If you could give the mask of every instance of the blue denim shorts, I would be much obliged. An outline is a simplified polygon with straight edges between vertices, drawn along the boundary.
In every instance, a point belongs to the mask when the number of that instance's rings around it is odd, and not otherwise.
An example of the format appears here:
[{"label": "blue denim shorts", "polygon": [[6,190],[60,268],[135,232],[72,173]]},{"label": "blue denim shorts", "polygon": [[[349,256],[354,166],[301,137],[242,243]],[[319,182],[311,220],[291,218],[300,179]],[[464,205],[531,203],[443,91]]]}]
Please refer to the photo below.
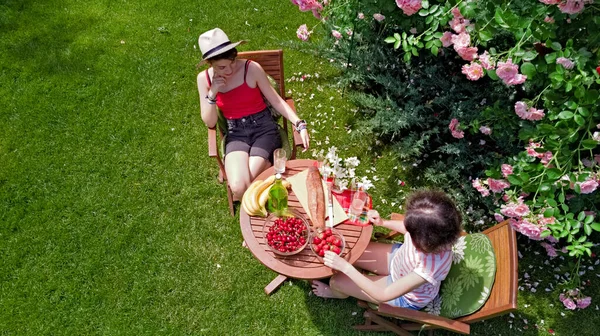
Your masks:
[{"label": "blue denim shorts", "polygon": [[[386,302],[388,304],[397,307],[410,308],[408,309],[420,310],[421,308],[415,306],[408,302],[406,298],[403,296],[401,296],[397,298]],[[388,268],[388,269],[391,274],[391,264],[392,258],[398,248],[399,248],[403,245],[400,243],[395,243],[392,247]],[[387,278],[387,284],[389,285],[393,283],[392,278],[390,273]]]},{"label": "blue denim shorts", "polygon": [[225,141],[225,156],[230,153],[236,151],[242,151],[246,152],[251,156],[258,156],[270,161],[272,164],[274,150],[282,147],[282,141],[277,124],[271,115],[271,111],[268,108],[257,113],[238,119],[227,119],[227,125],[228,129]]}]

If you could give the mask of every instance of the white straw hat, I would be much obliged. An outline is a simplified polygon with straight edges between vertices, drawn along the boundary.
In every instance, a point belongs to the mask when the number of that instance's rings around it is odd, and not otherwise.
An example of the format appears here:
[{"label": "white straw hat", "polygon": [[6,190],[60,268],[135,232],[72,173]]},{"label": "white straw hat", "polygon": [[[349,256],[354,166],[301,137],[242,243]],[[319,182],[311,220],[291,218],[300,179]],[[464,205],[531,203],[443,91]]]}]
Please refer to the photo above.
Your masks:
[{"label": "white straw hat", "polygon": [[234,48],[245,41],[241,41],[232,43],[224,32],[220,28],[215,28],[204,33],[199,36],[198,43],[203,56],[203,60],[210,58],[228,51]]}]

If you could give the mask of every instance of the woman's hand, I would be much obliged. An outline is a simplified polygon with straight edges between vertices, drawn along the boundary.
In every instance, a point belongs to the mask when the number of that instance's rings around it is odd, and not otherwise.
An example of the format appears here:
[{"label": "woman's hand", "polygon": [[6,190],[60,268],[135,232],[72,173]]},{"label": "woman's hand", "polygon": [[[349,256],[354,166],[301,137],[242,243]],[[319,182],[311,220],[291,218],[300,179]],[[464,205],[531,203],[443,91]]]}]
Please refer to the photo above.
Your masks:
[{"label": "woman's hand", "polygon": [[324,264],[329,267],[335,270],[342,271],[340,272],[346,273],[349,269],[353,267],[351,264],[334,252],[330,251],[326,251],[324,257]]},{"label": "woman's hand", "polygon": [[305,152],[309,147],[309,141],[310,143],[309,135],[306,129],[304,129],[300,131],[300,135],[302,140],[303,146],[304,147],[303,152]]},{"label": "woman's hand", "polygon": [[383,226],[383,221],[380,216],[377,210],[369,210],[367,214],[367,218],[368,218],[370,222],[377,226]]},{"label": "woman's hand", "polygon": [[212,83],[210,89],[211,94],[212,92],[212,97],[216,97],[216,95],[222,87],[223,88],[226,84],[226,78],[222,77],[218,75],[214,75],[212,79]]}]

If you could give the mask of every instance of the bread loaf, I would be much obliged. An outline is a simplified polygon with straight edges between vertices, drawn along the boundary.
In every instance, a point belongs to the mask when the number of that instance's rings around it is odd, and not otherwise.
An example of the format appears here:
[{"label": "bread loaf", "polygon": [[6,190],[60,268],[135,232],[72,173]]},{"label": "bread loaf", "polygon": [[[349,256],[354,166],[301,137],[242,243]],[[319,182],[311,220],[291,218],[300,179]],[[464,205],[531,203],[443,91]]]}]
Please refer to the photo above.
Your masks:
[{"label": "bread loaf", "polygon": [[317,168],[311,166],[308,170],[306,181],[307,196],[309,215],[315,228],[325,228],[325,196],[321,176]]}]

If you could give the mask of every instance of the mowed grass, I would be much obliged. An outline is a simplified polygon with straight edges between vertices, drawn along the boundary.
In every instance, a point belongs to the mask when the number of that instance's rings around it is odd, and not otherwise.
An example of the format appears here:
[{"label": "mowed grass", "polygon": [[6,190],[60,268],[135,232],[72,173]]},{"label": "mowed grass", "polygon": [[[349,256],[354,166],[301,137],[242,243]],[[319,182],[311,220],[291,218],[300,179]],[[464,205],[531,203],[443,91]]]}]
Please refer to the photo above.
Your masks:
[{"label": "mowed grass", "polygon": [[[240,50],[284,48],[287,78],[297,72],[321,74],[318,79],[288,83],[297,98],[300,113],[313,124],[313,147],[340,146],[343,156],[360,155],[367,167],[377,165],[380,172],[392,170],[393,160],[376,158],[384,153],[372,153],[344,127],[356,118],[341,94],[328,61],[304,52],[296,45],[295,29],[301,24],[315,22],[310,13],[301,13],[288,1],[44,1],[1,1],[0,6],[0,335],[68,335],[81,334],[136,335],[370,335],[351,331],[351,326],[363,321],[354,300],[322,300],[311,295],[307,281],[289,281],[271,297],[264,296],[263,287],[276,276],[242,247],[238,218],[229,216],[224,186],[216,184],[217,166],[207,156],[206,129],[201,120],[195,79],[200,55],[196,45],[198,34],[219,25],[234,39],[249,40]],[[507,317],[474,326],[474,334],[511,334]],[[380,187],[375,196],[380,199],[394,188]],[[547,302],[525,296],[525,300],[543,308]],[[598,321],[591,310],[585,312],[587,321]],[[379,202],[383,213],[398,210]],[[543,309],[532,316],[558,313]],[[570,334],[566,323],[562,334]]]}]

